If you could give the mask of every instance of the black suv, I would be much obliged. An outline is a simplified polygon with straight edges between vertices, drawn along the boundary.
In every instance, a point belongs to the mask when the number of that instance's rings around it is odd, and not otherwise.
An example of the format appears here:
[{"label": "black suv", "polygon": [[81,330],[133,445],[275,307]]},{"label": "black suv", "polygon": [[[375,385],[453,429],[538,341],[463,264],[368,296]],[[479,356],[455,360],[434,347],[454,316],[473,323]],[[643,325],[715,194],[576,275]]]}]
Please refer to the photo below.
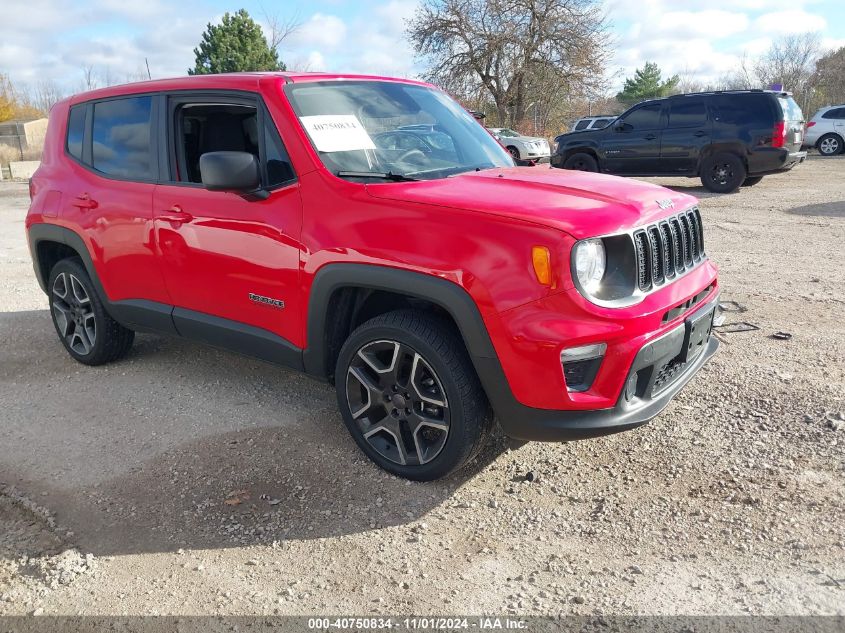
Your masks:
[{"label": "black suv", "polygon": [[806,159],[806,152],[801,151],[804,129],[802,111],[789,93],[758,90],[744,90],[675,95],[634,105],[605,129],[566,133],[556,137],[551,163],[555,167],[630,176],[699,176],[707,190],[719,193],[733,192],[741,186],[751,186],[761,181],[763,176],[789,170]]}]

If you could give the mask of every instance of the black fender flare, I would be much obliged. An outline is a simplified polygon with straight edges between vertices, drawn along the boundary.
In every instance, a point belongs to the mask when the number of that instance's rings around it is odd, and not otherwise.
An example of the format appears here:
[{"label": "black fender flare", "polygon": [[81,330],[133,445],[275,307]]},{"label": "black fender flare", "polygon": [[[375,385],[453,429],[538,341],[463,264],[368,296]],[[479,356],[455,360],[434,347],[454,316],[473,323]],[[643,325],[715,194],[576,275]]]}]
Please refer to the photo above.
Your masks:
[{"label": "black fender flare", "polygon": [[306,372],[321,378],[329,375],[332,369],[326,366],[326,344],[324,337],[327,320],[332,317],[328,313],[330,299],[337,290],[346,287],[355,287],[387,291],[426,300],[439,306],[449,313],[457,325],[473,362],[477,359],[498,359],[480,312],[474,300],[464,288],[446,279],[423,273],[384,266],[364,264],[336,263],[326,265],[319,269],[313,280],[308,303],[306,345],[303,355]]},{"label": "black fender flare", "polygon": [[68,246],[77,252],[85,267],[88,274],[95,286],[101,300],[107,303],[107,296],[97,274],[87,247],[82,237],[69,228],[53,224],[40,223],[31,225],[28,229],[30,251],[37,279],[42,289],[46,294],[48,280],[45,276],[39,257],[39,244],[46,241],[58,243]]}]

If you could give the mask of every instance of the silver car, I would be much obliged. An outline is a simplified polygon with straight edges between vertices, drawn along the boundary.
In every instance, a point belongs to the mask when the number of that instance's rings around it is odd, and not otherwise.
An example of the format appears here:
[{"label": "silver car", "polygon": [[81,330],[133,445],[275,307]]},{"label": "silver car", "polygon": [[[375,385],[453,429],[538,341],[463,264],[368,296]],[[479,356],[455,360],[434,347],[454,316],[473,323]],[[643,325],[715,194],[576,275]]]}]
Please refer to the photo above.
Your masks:
[{"label": "silver car", "polygon": [[513,130],[508,128],[488,128],[493,135],[512,155],[515,159],[530,160],[537,160],[550,157],[550,146],[547,140],[543,138],[524,136]]},{"label": "silver car", "polygon": [[575,121],[571,131],[584,131],[602,129],[606,127],[615,120],[619,116],[611,115],[602,115],[600,116],[593,116],[583,117]]},{"label": "silver car", "polygon": [[822,155],[833,156],[842,153],[845,148],[845,105],[838,105],[819,109],[806,125],[804,145],[817,148]]}]

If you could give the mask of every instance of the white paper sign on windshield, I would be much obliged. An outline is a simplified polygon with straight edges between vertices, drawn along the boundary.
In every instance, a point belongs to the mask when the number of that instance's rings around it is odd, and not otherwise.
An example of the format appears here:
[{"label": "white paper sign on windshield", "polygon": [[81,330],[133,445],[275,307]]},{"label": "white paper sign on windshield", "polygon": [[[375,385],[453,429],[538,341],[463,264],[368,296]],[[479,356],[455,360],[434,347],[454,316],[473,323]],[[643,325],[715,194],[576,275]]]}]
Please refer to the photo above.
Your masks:
[{"label": "white paper sign on windshield", "polygon": [[375,145],[366,130],[355,115],[315,115],[299,117],[318,151],[325,152],[332,152],[375,149]]}]

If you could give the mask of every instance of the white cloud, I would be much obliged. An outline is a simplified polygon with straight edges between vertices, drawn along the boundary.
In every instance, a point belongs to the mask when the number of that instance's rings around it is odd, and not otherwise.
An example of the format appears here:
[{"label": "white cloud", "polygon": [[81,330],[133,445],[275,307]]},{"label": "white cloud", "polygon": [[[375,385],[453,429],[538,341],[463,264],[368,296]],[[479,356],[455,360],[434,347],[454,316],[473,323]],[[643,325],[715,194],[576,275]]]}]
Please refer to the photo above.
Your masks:
[{"label": "white cloud", "polygon": [[800,33],[825,30],[827,23],[822,15],[809,13],[803,10],[786,10],[775,12],[767,13],[757,18],[754,23],[755,27],[762,32],[783,34],[790,33]]},{"label": "white cloud", "polygon": [[661,15],[658,25],[658,29],[677,38],[701,36],[713,39],[724,38],[745,31],[748,27],[749,20],[746,14],[719,10],[705,10],[696,12],[686,11],[670,11]]},{"label": "white cloud", "polygon": [[342,46],[347,38],[347,24],[338,16],[315,13],[291,35],[284,44],[285,48],[295,48],[307,46],[311,47],[318,46],[326,50],[334,50]]}]

